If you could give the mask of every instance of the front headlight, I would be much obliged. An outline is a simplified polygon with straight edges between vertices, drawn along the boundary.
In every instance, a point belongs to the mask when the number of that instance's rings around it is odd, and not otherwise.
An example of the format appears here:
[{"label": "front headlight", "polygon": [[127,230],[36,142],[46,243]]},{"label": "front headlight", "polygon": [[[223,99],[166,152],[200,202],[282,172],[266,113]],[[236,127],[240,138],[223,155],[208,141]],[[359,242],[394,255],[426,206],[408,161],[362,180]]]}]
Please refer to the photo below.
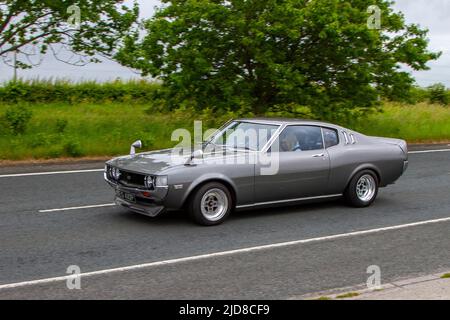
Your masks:
[{"label": "front headlight", "polygon": [[115,180],[119,180],[121,175],[120,169],[116,168],[113,167],[111,170],[111,174],[112,176]]},{"label": "front headlight", "polygon": [[146,188],[152,190],[154,187],[154,178],[151,176],[145,176],[145,178],[144,183]]},{"label": "front headlight", "polygon": [[155,186],[158,187],[167,187],[168,185],[168,177],[166,176],[157,176],[155,179]]}]

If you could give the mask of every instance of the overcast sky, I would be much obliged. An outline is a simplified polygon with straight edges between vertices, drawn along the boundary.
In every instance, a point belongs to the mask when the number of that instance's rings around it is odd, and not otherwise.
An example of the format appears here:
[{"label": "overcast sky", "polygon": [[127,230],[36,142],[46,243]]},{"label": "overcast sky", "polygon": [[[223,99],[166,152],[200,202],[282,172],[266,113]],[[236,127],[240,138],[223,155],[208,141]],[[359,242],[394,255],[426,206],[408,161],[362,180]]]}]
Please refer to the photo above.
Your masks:
[{"label": "overcast sky", "polygon": [[[430,63],[431,71],[413,72],[418,83],[423,86],[438,82],[444,83],[450,88],[450,0],[396,0],[395,9],[402,11],[405,15],[407,22],[412,23],[417,23],[429,29],[430,47],[433,50],[442,51],[443,55],[438,61]],[[73,67],[60,62],[55,61],[52,57],[46,57],[41,65],[31,70],[19,70],[19,76],[25,78],[63,78],[77,81],[82,80],[95,80],[102,81],[113,80],[118,78],[127,79],[140,77],[130,70],[110,61],[106,61],[99,64],[92,64],[82,67]],[[161,1],[155,0],[138,0],[141,6],[141,13],[143,17],[151,17],[154,11],[154,7],[159,5]],[[7,68],[2,64],[0,67],[0,81],[11,79],[13,73],[11,68]],[[125,2],[133,2],[129,0]]]}]

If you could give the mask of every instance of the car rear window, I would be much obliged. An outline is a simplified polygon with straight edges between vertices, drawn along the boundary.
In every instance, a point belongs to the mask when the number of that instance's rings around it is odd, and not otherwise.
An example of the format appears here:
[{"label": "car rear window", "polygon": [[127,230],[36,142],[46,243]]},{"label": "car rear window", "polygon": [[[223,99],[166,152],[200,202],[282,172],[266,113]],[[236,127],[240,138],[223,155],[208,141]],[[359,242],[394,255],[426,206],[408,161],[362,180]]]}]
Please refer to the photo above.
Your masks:
[{"label": "car rear window", "polygon": [[321,128],[323,129],[323,133],[325,145],[326,148],[329,148],[335,146],[339,144],[339,140],[337,131],[333,129],[327,128]]}]

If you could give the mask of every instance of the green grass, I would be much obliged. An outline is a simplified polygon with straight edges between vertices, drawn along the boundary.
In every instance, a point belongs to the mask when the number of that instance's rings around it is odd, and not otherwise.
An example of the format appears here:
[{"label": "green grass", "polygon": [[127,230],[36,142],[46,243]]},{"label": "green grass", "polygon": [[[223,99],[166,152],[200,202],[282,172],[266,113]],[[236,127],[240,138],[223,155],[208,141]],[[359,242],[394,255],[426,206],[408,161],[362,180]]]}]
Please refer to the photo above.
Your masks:
[{"label": "green grass", "polygon": [[326,296],[322,296],[316,299],[317,300],[324,301],[328,300],[332,300],[332,298]]},{"label": "green grass", "polygon": [[450,107],[446,107],[439,105],[433,105],[422,103],[415,105],[407,105],[395,103],[386,103],[383,107],[383,112],[374,114],[354,125],[354,129],[363,133],[370,135],[398,138],[404,139],[411,143],[445,142],[450,141]]},{"label": "green grass", "polygon": [[[192,129],[194,119],[192,114],[187,114],[179,111],[168,114],[150,113],[146,112],[148,105],[137,105],[109,104],[97,105],[87,104],[74,106],[65,104],[45,104],[28,107],[34,114],[24,134],[16,136],[12,134],[3,121],[0,125],[0,160],[44,159],[64,157],[99,156],[109,156],[129,153],[129,145],[138,138],[144,141],[144,150],[153,150],[170,147],[178,143],[171,141],[172,132],[176,129],[181,128]],[[8,106],[0,105],[0,117]]]},{"label": "green grass", "polygon": [[449,273],[442,275],[441,278],[444,279],[450,279],[450,273]]},{"label": "green grass", "polygon": [[[23,135],[13,135],[4,120],[4,114],[10,105],[0,103],[0,160],[46,159],[64,157],[80,157],[111,156],[129,153],[129,145],[138,138],[144,141],[144,150],[155,150],[173,146],[178,143],[171,141],[172,132],[180,127],[192,130],[194,120],[206,120],[205,129],[217,127],[227,120],[238,116],[229,113],[220,115],[206,111],[199,115],[187,110],[179,110],[169,113],[145,112],[151,108],[149,104],[104,103],[100,104],[83,103],[85,104],[51,103],[49,104],[31,104],[26,107],[34,113]],[[359,121],[350,127],[356,130],[371,135],[401,138],[413,142],[429,142],[450,141],[450,109],[442,106],[423,104],[414,105],[386,104],[382,113],[370,115],[367,119]]]},{"label": "green grass", "polygon": [[336,296],[337,299],[342,299],[356,297],[360,295],[359,293],[353,292],[348,292],[350,293],[346,293],[341,295]]}]

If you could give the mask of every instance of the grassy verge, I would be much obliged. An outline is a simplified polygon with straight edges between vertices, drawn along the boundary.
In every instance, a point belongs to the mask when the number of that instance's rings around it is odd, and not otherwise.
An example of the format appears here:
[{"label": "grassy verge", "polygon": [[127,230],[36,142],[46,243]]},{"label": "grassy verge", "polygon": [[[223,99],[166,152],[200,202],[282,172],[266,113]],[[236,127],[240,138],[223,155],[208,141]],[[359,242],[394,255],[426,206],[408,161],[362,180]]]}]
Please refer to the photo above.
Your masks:
[{"label": "grassy verge", "polygon": [[445,107],[441,105],[432,105],[424,103],[413,105],[408,105],[392,103],[386,103],[383,107],[383,112],[372,115],[365,119],[358,122],[352,128],[368,135],[370,135],[399,138],[406,140],[410,143],[422,143],[445,142],[450,141],[450,107]]},{"label": "grassy verge", "polygon": [[337,299],[343,299],[356,297],[360,295],[359,293],[354,292],[350,292],[348,293],[347,293],[336,296]]},{"label": "grassy verge", "polygon": [[[130,105],[114,104],[83,104],[79,105],[59,104],[40,104],[27,107],[32,111],[32,117],[23,134],[13,135],[4,120],[0,120],[0,160],[47,159],[66,157],[90,157],[119,155],[128,153],[130,144],[140,138],[144,144],[144,150],[154,150],[171,147],[178,143],[171,141],[172,132],[180,127],[192,131],[194,119],[199,119],[194,113],[187,113],[180,110],[170,113],[149,113],[149,105]],[[200,118],[205,117],[213,120],[206,121],[207,128],[212,128],[226,120],[226,114],[222,117],[213,117],[205,113]],[[0,117],[11,107],[6,105],[0,105]]]},{"label": "grassy verge", "polygon": [[[180,110],[170,113],[148,113],[149,105],[139,104],[135,105],[122,103],[84,104],[73,105],[69,104],[53,103],[28,105],[28,109],[32,111],[32,117],[23,134],[13,135],[4,119],[0,121],[0,160],[47,159],[65,157],[83,157],[110,156],[128,153],[130,142],[142,138],[146,150],[153,150],[170,147],[177,143],[171,141],[172,132],[181,127],[192,131],[194,120],[206,120],[205,129],[213,128],[235,116],[231,114],[218,115],[206,112],[200,115],[187,111]],[[402,138],[411,142],[437,142],[450,140],[450,109],[437,105],[419,104],[415,105],[385,104],[382,113],[372,115],[351,125],[353,129],[371,135]],[[5,111],[12,106],[0,105],[0,117],[4,117]]]}]

